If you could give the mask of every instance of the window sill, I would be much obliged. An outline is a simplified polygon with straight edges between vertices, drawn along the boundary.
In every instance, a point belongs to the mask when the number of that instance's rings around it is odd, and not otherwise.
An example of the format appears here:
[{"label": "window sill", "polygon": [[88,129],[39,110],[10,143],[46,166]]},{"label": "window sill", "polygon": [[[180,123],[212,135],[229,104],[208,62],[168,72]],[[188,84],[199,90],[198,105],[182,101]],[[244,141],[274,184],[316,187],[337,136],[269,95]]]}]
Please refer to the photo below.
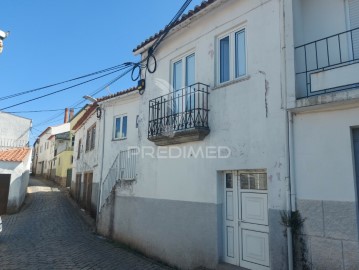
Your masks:
[{"label": "window sill", "polygon": [[113,142],[126,140],[128,138],[126,137],[127,138],[122,138],[114,139],[116,138],[112,139]]},{"label": "window sill", "polygon": [[215,90],[223,88],[231,85],[234,84],[244,81],[248,80],[252,77],[250,75],[246,75],[224,83],[218,84],[214,87],[213,86],[212,90]]}]

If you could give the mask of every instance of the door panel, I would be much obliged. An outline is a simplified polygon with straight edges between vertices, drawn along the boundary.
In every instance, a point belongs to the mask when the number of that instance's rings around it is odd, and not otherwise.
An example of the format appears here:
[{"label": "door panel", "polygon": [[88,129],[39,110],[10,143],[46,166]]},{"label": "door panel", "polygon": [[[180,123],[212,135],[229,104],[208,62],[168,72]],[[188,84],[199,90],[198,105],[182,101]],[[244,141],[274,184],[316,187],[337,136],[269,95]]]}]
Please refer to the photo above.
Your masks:
[{"label": "door panel", "polygon": [[267,182],[267,177],[266,173],[241,173],[241,171],[225,172],[224,181],[224,248],[224,260],[229,263],[250,269],[269,270],[269,248],[268,205]]},{"label": "door panel", "polygon": [[226,219],[232,221],[234,220],[233,202],[233,192],[231,191],[227,191],[226,194]]},{"label": "door panel", "polygon": [[6,214],[8,200],[9,190],[10,186],[11,174],[0,174],[0,215],[5,214]]},{"label": "door panel", "polygon": [[260,265],[267,267],[269,266],[268,239],[268,233],[259,232],[255,231],[247,230],[241,230],[242,247],[242,252],[241,256],[243,261],[242,266],[250,266],[250,269],[256,269],[257,266],[250,265],[246,263],[252,263]]},{"label": "door panel", "polygon": [[268,210],[267,201],[267,194],[247,193],[241,193],[241,198],[242,200],[241,205],[242,209],[241,213],[243,223],[244,222],[251,223],[255,224],[268,225],[268,213],[267,208]]}]

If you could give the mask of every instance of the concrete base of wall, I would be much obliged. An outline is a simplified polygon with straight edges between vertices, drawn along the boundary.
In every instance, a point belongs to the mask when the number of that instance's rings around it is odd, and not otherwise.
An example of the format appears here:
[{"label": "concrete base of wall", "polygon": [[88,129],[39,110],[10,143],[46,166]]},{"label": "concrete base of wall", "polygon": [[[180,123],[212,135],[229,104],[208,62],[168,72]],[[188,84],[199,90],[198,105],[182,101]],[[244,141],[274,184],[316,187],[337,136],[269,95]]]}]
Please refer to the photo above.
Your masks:
[{"label": "concrete base of wall", "polygon": [[146,255],[160,260],[174,266],[185,269],[193,269],[200,266],[204,266],[211,269],[216,268],[219,260],[219,244],[217,216],[221,205],[205,203],[200,203],[166,200],[152,199],[124,196],[114,196],[114,203],[110,203],[102,209],[97,228],[98,232],[130,246]]},{"label": "concrete base of wall", "polygon": [[[357,215],[355,202],[315,201],[317,200],[298,200],[298,209],[305,221],[303,227],[303,233],[302,237],[307,255],[308,265],[313,269],[338,269],[342,270],[353,269],[359,269],[359,247],[358,238]],[[297,254],[297,265],[296,269],[302,269],[300,254]],[[297,247],[301,243],[296,243]]]}]

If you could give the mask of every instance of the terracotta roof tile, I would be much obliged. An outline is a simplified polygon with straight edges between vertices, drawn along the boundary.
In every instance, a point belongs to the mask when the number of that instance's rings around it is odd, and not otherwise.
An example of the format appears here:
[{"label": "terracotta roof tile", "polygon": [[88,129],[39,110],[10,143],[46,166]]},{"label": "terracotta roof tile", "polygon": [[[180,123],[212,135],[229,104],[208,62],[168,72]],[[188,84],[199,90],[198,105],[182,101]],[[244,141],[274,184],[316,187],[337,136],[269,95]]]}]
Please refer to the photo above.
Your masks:
[{"label": "terracotta roof tile", "polygon": [[[205,1],[201,1],[203,2],[199,5],[196,5],[194,9],[189,11],[185,14],[183,14],[177,22],[172,25],[171,29],[190,18],[204,9],[208,6],[219,0],[207,0]],[[159,38],[166,28],[165,26],[165,28],[156,33],[148,38],[140,44],[135,48],[134,47],[133,52],[135,52],[151,42]]]},{"label": "terracotta roof tile", "polygon": [[13,162],[22,162],[30,152],[32,150],[29,148],[15,148],[17,149],[12,149],[0,150],[0,161]]}]

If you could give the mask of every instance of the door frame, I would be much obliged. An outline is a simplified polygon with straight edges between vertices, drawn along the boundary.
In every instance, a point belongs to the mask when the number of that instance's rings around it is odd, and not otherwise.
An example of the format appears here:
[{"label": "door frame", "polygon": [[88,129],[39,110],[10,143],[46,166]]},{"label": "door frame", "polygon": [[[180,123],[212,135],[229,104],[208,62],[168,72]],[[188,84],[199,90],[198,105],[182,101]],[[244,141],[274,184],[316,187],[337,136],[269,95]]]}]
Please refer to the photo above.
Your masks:
[{"label": "door frame", "polygon": [[[270,268],[269,232],[268,215],[268,175],[266,182],[267,186],[265,190],[251,189],[240,189],[240,174],[267,174],[267,169],[254,169],[252,170],[234,170],[222,171],[221,182],[223,200],[222,231],[222,241],[223,245],[222,252],[222,257],[224,262],[239,266],[249,268],[247,269],[266,270]],[[242,260],[243,255],[241,252],[242,241],[240,229],[240,228],[253,227],[251,230],[268,234],[267,242],[268,244],[268,267],[263,265],[256,264]],[[246,193],[259,194],[266,194],[267,196],[266,208],[267,225],[253,224],[241,221],[242,215],[241,209],[242,207],[241,194],[248,194]],[[231,258],[226,254],[228,251],[228,228],[233,227],[233,252],[235,256]],[[227,196],[228,192],[233,192],[232,206],[233,216],[233,220],[227,219]],[[227,188],[226,178],[228,173],[232,175],[232,188]],[[227,225],[231,223],[233,225]]]},{"label": "door frame", "polygon": [[[5,197],[1,196],[4,204],[0,205],[0,215],[5,214],[6,214],[7,210],[8,203],[8,199],[10,191],[11,178],[11,174],[0,174],[0,181],[3,182],[8,182],[3,185],[5,188],[2,193],[0,190],[0,194],[6,195],[4,196]],[[0,184],[0,189],[2,185],[3,184]],[[7,190],[7,192],[5,191]],[[0,202],[1,204],[1,200]],[[6,188],[7,186],[7,189]]]}]

